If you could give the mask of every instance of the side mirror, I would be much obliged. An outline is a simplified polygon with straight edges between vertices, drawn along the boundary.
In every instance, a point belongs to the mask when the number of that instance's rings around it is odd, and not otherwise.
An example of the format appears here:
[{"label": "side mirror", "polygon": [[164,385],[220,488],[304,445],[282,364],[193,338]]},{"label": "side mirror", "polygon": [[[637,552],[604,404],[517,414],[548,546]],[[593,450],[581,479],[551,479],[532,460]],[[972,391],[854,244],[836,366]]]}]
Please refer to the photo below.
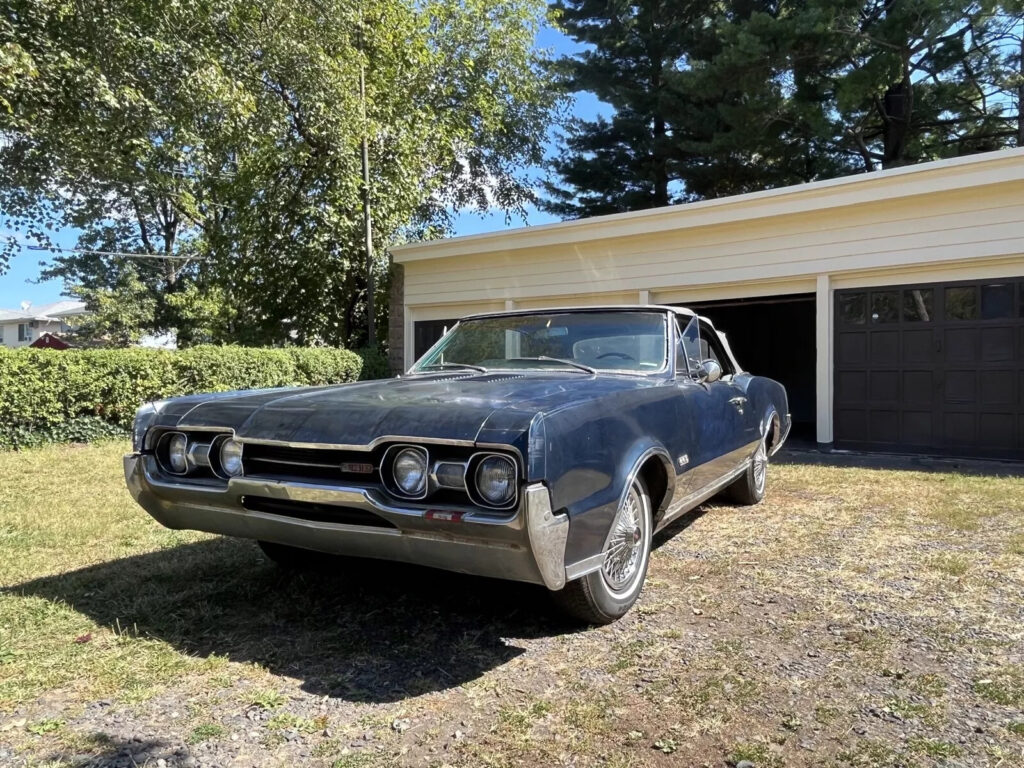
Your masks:
[{"label": "side mirror", "polygon": [[719,363],[711,359],[706,359],[698,366],[698,380],[702,383],[712,383],[719,380],[722,374],[722,369]]}]

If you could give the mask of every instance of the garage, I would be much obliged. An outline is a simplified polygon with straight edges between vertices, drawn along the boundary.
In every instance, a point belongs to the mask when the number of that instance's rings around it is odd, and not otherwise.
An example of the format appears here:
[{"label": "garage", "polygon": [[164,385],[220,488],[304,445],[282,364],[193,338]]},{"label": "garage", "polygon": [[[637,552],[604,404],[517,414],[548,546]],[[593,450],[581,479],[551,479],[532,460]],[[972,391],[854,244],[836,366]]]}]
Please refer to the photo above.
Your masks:
[{"label": "garage", "polygon": [[1012,459],[1024,453],[1024,277],[1008,279],[908,285],[836,291],[836,340],[835,426],[837,447],[867,450],[913,452]]},{"label": "garage", "polygon": [[725,332],[744,369],[781,381],[787,387],[796,440],[824,451],[845,450],[1024,460],[1024,148],[974,155],[718,199],[394,247],[389,342],[395,372],[407,369],[458,317],[482,312],[594,305],[682,305],[698,310]]}]

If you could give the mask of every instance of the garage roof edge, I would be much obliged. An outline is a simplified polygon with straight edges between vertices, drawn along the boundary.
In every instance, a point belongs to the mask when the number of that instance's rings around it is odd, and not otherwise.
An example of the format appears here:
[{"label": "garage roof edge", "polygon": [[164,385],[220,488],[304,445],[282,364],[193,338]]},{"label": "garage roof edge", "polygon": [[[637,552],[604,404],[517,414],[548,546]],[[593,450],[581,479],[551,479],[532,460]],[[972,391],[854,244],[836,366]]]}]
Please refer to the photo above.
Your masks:
[{"label": "garage roof edge", "polygon": [[727,197],[644,210],[401,245],[391,248],[395,263],[559,245],[729,223],[781,215],[794,214],[922,195],[942,190],[970,188],[1024,179],[1024,148],[1016,148],[825,180]]}]

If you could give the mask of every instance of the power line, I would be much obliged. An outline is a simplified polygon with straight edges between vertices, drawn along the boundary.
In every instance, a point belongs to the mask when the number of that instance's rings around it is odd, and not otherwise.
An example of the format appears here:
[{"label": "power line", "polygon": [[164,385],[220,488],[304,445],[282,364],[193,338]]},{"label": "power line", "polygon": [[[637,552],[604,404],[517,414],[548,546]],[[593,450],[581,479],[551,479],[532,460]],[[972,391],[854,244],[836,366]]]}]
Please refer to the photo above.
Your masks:
[{"label": "power line", "polygon": [[76,248],[65,248],[57,246],[34,246],[15,242],[18,247],[26,250],[37,251],[58,251],[70,253],[144,259],[195,261],[205,261],[206,257],[133,253],[108,251],[92,249]]}]

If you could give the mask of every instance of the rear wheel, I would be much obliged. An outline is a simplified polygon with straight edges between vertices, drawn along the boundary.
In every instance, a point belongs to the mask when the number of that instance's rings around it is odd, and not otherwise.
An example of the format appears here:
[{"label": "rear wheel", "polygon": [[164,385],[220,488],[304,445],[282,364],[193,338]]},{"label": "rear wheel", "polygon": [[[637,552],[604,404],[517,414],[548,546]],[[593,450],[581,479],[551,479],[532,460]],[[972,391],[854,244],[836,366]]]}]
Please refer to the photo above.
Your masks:
[{"label": "rear wheel", "polygon": [[574,617],[592,624],[608,624],[623,616],[637,600],[646,576],[650,555],[652,532],[652,516],[650,498],[643,481],[639,477],[634,479],[616,515],[604,549],[604,561],[601,569],[571,582],[553,596],[562,609]]},{"label": "rear wheel", "polygon": [[765,495],[768,465],[767,432],[762,438],[751,458],[750,465],[744,473],[727,488],[726,494],[733,501],[742,505],[753,505],[762,501]]}]

